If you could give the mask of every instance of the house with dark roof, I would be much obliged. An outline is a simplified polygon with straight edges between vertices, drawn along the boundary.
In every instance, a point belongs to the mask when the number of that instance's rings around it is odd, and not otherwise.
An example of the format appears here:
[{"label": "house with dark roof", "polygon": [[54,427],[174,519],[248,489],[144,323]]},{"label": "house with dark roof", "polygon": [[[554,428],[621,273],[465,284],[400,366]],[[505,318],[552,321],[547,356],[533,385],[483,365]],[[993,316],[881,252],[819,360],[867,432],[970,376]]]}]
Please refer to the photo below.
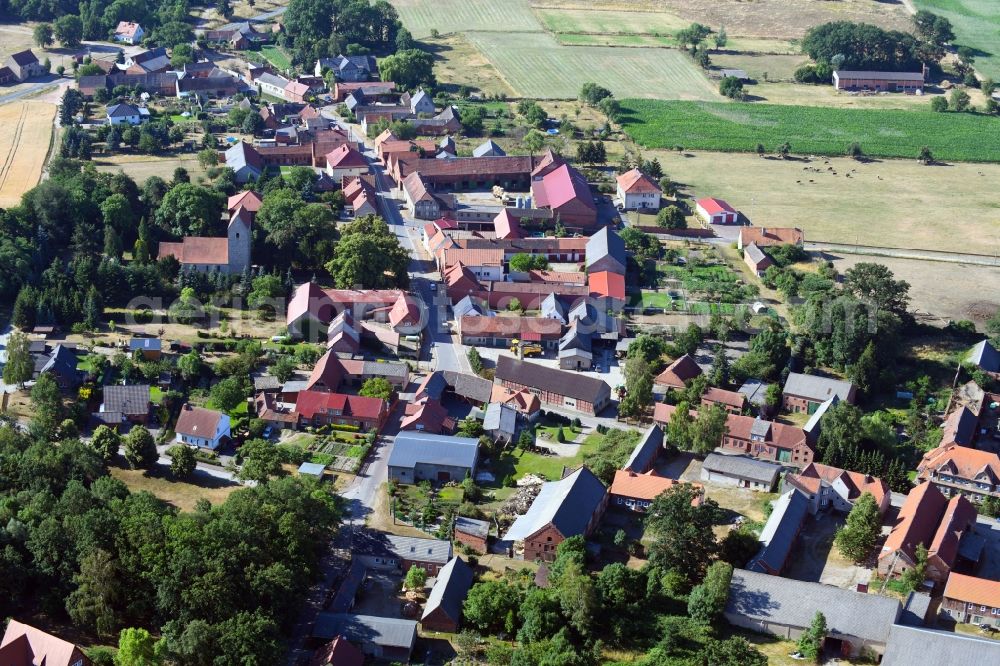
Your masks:
[{"label": "house with dark roof", "polygon": [[991,373],[1000,373],[1000,352],[993,346],[989,340],[982,340],[973,347],[967,357],[968,362],[985,371]]},{"label": "house with dark roof", "polygon": [[918,546],[923,545],[927,550],[926,578],[939,583],[945,581],[951,571],[960,560],[978,561],[984,544],[973,535],[967,536],[976,523],[976,511],[972,504],[960,494],[948,499],[931,483],[922,483],[911,490],[902,506],[878,556],[878,573],[884,577],[896,577],[915,566],[917,559],[916,553]]},{"label": "house with dark roof", "polygon": [[571,372],[556,369],[503,355],[498,358],[493,382],[512,391],[526,390],[537,396],[542,403],[563,409],[572,410],[588,414],[599,414],[611,402],[611,390],[607,383],[602,380]]},{"label": "house with dark roof", "polygon": [[852,382],[816,375],[809,375],[795,372],[789,374],[782,392],[782,409],[791,412],[812,414],[826,401],[835,396],[840,400],[854,404],[856,399],[856,388]]},{"label": "house with dark roof", "polygon": [[421,617],[420,624],[425,631],[456,632],[461,622],[463,603],[473,582],[473,570],[459,557],[454,557],[439,571]]},{"label": "house with dark roof", "polygon": [[513,557],[529,561],[539,560],[554,561],[558,545],[566,539],[578,535],[589,536],[597,526],[607,506],[608,498],[605,486],[588,468],[582,467],[566,475],[562,480],[544,483],[528,511],[515,519],[502,538]]},{"label": "house with dark roof", "polygon": [[785,640],[797,640],[810,626],[817,611],[821,611],[826,618],[828,629],[823,648],[848,659],[869,650],[877,656],[885,651],[890,632],[902,612],[899,602],[890,597],[853,591],[819,583],[800,581],[736,568],[730,581],[729,595],[723,615],[730,624],[751,631],[773,635]]},{"label": "house with dark roof", "polygon": [[474,474],[478,458],[478,440],[474,438],[449,436],[419,432],[406,431],[398,434],[388,460],[388,478],[401,483],[414,484],[426,479],[435,482],[459,481]]},{"label": "house with dark roof", "polygon": [[5,66],[11,71],[18,81],[22,82],[28,79],[40,76],[44,76],[48,73],[39,61],[33,52],[29,49],[15,53],[9,56],[5,62]]},{"label": "house with dark roof", "polygon": [[783,489],[794,489],[804,494],[809,501],[811,515],[828,508],[843,512],[849,513],[858,499],[865,493],[871,494],[875,500],[880,515],[884,514],[890,505],[891,494],[888,484],[880,479],[863,473],[845,470],[814,462],[807,465],[800,473],[785,475]]},{"label": "house with dark roof", "polygon": [[430,576],[434,576],[453,558],[453,549],[450,541],[415,537],[398,536],[365,528],[356,531],[352,538],[352,553],[368,567],[406,572],[413,566],[424,568]]},{"label": "house with dark roof", "polygon": [[603,227],[589,238],[586,245],[586,269],[588,274],[606,271],[624,275],[626,271],[626,251],[624,242],[616,232],[609,227]]},{"label": "house with dark roof", "polygon": [[108,125],[119,125],[123,124],[136,125],[141,124],[143,117],[139,108],[127,103],[120,103],[108,105],[106,111],[106,117]]},{"label": "house with dark roof", "polygon": [[332,71],[339,82],[360,82],[367,81],[371,75],[378,72],[376,58],[370,55],[339,55],[332,58],[321,58],[317,60],[314,69],[314,75],[318,77],[323,76],[324,70]]},{"label": "house with dark roof", "polygon": [[34,380],[43,374],[50,374],[62,390],[66,390],[77,387],[81,380],[81,374],[77,369],[78,359],[74,350],[62,344],[58,344],[49,355],[40,355],[35,358]]},{"label": "house with dark roof", "polygon": [[148,422],[151,405],[151,394],[149,384],[141,385],[110,385],[103,387],[103,399],[99,408],[100,420],[107,423],[114,422],[120,423],[125,422],[144,425]]},{"label": "house with dark roof", "polygon": [[90,666],[91,662],[80,647],[60,638],[29,625],[20,622],[15,619],[10,619],[6,627],[0,646],[0,662],[5,666]]},{"label": "house with dark roof", "polygon": [[643,474],[651,469],[664,447],[664,434],[660,426],[654,424],[645,431],[630,454],[622,469],[628,471],[639,474]]},{"label": "house with dark roof", "polygon": [[773,490],[782,468],[780,465],[740,455],[728,455],[717,453],[709,453],[702,464],[702,469],[700,477],[703,482],[716,485],[731,486],[769,492]]},{"label": "house with dark roof", "polygon": [[758,537],[762,547],[755,557],[748,563],[747,568],[752,571],[778,576],[784,569],[802,526],[808,513],[809,503],[805,496],[793,491],[788,491],[779,497],[773,504],[773,509]]},{"label": "house with dark roof", "polygon": [[318,613],[311,636],[325,641],[340,635],[360,646],[363,653],[376,659],[390,662],[409,663],[417,636],[417,622],[412,620],[342,613]]}]

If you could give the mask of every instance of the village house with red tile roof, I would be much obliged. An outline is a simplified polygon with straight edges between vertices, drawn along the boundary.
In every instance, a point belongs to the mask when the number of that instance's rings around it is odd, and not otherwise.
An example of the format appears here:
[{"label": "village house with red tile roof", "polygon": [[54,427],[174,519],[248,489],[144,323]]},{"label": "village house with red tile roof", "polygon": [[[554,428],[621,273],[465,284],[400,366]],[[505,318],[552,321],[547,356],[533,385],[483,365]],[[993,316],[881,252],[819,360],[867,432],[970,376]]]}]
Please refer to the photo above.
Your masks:
[{"label": "village house with red tile roof", "polygon": [[850,511],[856,501],[865,493],[871,494],[875,500],[880,514],[884,514],[889,507],[891,494],[887,483],[880,479],[859,472],[849,471],[813,462],[806,466],[800,473],[787,475],[784,480],[786,487],[792,487],[805,494],[810,502],[810,513],[814,514],[827,508],[832,508],[845,513]]},{"label": "village house with red tile roof", "polygon": [[636,167],[631,170],[616,177],[616,188],[619,205],[625,210],[659,210],[661,201],[662,191],[658,184],[651,178],[643,173]]},{"label": "village house with red tile roof", "polygon": [[922,483],[911,490],[899,511],[897,518],[878,556],[878,571],[880,576],[898,576],[916,565],[917,557],[916,552],[919,545],[926,547],[928,552],[926,577],[936,582],[944,582],[958,560],[960,543],[963,536],[976,523],[976,510],[961,494],[949,500],[931,483]]}]

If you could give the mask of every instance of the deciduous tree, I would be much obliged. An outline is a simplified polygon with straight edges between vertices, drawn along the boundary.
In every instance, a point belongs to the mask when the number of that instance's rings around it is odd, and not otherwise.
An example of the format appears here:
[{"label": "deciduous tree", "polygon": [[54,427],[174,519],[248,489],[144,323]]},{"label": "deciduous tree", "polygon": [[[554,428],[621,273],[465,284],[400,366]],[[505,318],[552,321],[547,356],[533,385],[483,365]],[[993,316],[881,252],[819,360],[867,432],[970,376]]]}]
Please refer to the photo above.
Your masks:
[{"label": "deciduous tree", "polygon": [[131,469],[150,469],[157,463],[158,455],[155,442],[149,430],[141,426],[134,426],[124,438],[124,451],[126,460]]},{"label": "deciduous tree", "polygon": [[835,539],[835,543],[842,554],[856,562],[862,562],[874,547],[881,531],[881,518],[879,514],[877,503],[871,493],[866,492],[856,501],[847,518],[845,526],[838,530]]}]

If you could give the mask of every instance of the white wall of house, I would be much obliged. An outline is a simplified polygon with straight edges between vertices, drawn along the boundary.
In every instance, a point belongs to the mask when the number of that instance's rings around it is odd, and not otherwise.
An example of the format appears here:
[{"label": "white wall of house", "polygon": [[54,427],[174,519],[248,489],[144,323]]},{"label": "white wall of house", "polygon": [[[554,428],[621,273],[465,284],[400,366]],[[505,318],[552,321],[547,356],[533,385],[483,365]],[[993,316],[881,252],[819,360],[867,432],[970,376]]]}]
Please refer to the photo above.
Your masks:
[{"label": "white wall of house", "polygon": [[141,116],[137,114],[133,115],[108,117],[108,120],[111,125],[120,125],[124,124],[137,125],[141,124]]},{"label": "white wall of house", "polygon": [[218,448],[222,438],[230,436],[230,420],[228,415],[222,414],[219,419],[216,431],[211,438],[188,435],[177,432],[175,441],[193,446],[214,450]]},{"label": "white wall of house", "polygon": [[328,175],[337,182],[341,182],[342,178],[346,176],[359,176],[365,174],[369,171],[367,166],[347,167],[334,168],[328,165],[327,170]]}]

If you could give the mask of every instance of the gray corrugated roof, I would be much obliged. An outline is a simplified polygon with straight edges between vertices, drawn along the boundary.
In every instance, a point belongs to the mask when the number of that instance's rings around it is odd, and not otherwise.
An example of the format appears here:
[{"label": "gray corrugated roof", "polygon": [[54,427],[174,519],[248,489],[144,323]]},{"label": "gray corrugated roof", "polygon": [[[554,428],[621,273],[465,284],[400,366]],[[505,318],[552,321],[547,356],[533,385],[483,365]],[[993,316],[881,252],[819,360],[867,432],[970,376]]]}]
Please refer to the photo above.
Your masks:
[{"label": "gray corrugated roof", "polygon": [[505,433],[513,433],[516,429],[516,425],[517,411],[510,407],[499,403],[490,403],[487,407],[484,420],[484,429],[487,431],[499,431]]},{"label": "gray corrugated roof", "polygon": [[792,490],[779,497],[775,502],[773,510],[762,530],[759,539],[762,544],[761,550],[747,566],[751,570],[764,572],[768,571],[779,572],[783,568],[803,522],[808,512],[809,504],[804,494]]},{"label": "gray corrugated roof", "polygon": [[590,237],[586,245],[586,263],[588,267],[606,256],[610,255],[624,266],[626,262],[626,253],[624,241],[609,227],[604,227]]},{"label": "gray corrugated roof", "polygon": [[1000,664],[1000,642],[949,632],[895,625],[890,629],[887,648],[881,662],[882,666],[912,666],[918,664],[949,666],[949,665],[982,666],[989,664]]},{"label": "gray corrugated roof", "polygon": [[752,404],[760,406],[765,404],[766,392],[768,384],[757,379],[747,379],[737,391],[746,396],[748,402]]},{"label": "gray corrugated roof", "polygon": [[583,534],[588,524],[604,497],[606,489],[599,479],[586,467],[582,467],[562,480],[545,483],[526,514],[518,517],[503,537],[503,541],[521,541],[551,522],[565,538]]},{"label": "gray corrugated roof", "polygon": [[566,317],[565,308],[554,293],[550,293],[542,302],[540,308],[542,317],[556,319],[566,324]]},{"label": "gray corrugated roof", "polygon": [[477,315],[482,315],[483,313],[479,306],[473,301],[472,297],[467,295],[452,307],[455,320],[458,321],[464,316]]},{"label": "gray corrugated roof", "polygon": [[365,529],[354,534],[352,538],[352,548],[355,553],[370,555],[393,555],[401,559],[438,563],[444,565],[452,556],[452,546],[450,542],[441,540],[415,537],[406,537]]},{"label": "gray corrugated roof", "polygon": [[[821,611],[825,615],[831,636],[844,635],[882,643],[887,641],[890,629],[902,611],[899,602],[892,598],[852,591],[818,583],[800,581],[738,569],[733,574],[725,612],[764,622],[802,628],[810,626],[816,612]],[[928,664],[943,662],[923,661]]]},{"label": "gray corrugated roof", "polygon": [[488,536],[490,524],[488,521],[459,516],[456,518],[454,527],[456,531],[460,531],[464,533],[470,534],[484,538]]},{"label": "gray corrugated roof", "polygon": [[131,351],[144,350],[156,351],[162,349],[162,341],[158,338],[134,337],[130,339],[129,346]]},{"label": "gray corrugated roof", "polygon": [[752,243],[744,247],[744,250],[747,255],[754,264],[759,264],[768,258],[766,254],[754,243]]},{"label": "gray corrugated roof", "polygon": [[460,558],[455,557],[446,564],[439,572],[424,609],[421,620],[425,619],[434,611],[440,608],[451,619],[457,622],[461,619],[462,606],[473,580],[473,570]]},{"label": "gray corrugated roof", "polygon": [[278,76],[268,72],[266,72],[257,77],[256,81],[259,83],[266,83],[275,87],[284,88],[290,81],[282,76]]},{"label": "gray corrugated roof", "polygon": [[825,401],[835,395],[841,400],[848,400],[853,384],[848,381],[814,375],[809,375],[798,373],[790,373],[784,387],[784,393],[793,395],[806,397],[820,402]]},{"label": "gray corrugated roof", "polygon": [[475,375],[453,371],[444,371],[444,375],[448,384],[454,392],[458,396],[481,403],[486,403],[490,402],[492,393],[493,383],[486,379]]},{"label": "gray corrugated roof", "polygon": [[705,458],[702,468],[714,472],[749,480],[773,484],[782,466],[743,456],[727,455],[712,453]]},{"label": "gray corrugated roof", "polygon": [[839,402],[838,396],[833,396],[822,403],[810,417],[803,429],[806,432],[812,434],[818,434],[821,420],[828,410]]},{"label": "gray corrugated roof", "polygon": [[899,623],[911,626],[923,626],[927,620],[928,613],[931,603],[931,596],[915,592],[910,592],[903,604],[903,608],[902,613],[899,619]]},{"label": "gray corrugated roof", "polygon": [[365,375],[402,378],[408,375],[409,368],[405,363],[391,362],[365,361],[363,365],[363,371]]},{"label": "gray corrugated roof", "polygon": [[312,636],[326,640],[342,635],[350,641],[360,643],[372,643],[380,646],[412,649],[417,634],[417,622],[410,620],[340,613],[321,613],[316,617]]},{"label": "gray corrugated roof", "polygon": [[407,431],[400,433],[396,436],[388,462],[389,467],[412,468],[418,463],[442,465],[475,469],[478,453],[478,440],[473,438],[449,436]]},{"label": "gray corrugated roof", "polygon": [[987,340],[983,340],[975,345],[968,356],[968,360],[987,372],[1000,372],[1000,352]]},{"label": "gray corrugated roof", "polygon": [[839,77],[869,79],[891,79],[896,80],[923,81],[924,77],[923,72],[894,72],[870,70],[836,70],[834,73]]},{"label": "gray corrugated roof", "polygon": [[491,139],[488,139],[473,150],[472,157],[495,156],[504,156],[506,155],[505,151]]},{"label": "gray corrugated roof", "polygon": [[658,425],[654,424],[645,432],[633,450],[628,460],[622,469],[642,473],[650,468],[662,449],[664,436],[662,430]]}]

